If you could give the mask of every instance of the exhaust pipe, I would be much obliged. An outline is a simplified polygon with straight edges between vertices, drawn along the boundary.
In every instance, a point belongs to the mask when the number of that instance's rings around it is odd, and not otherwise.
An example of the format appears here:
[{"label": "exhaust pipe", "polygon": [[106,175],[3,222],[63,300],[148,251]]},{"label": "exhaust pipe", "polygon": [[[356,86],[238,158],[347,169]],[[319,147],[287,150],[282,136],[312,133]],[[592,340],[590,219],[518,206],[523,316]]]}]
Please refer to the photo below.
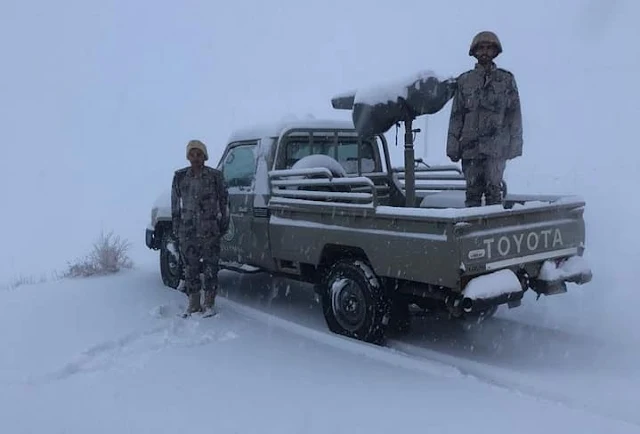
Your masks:
[{"label": "exhaust pipe", "polygon": [[455,315],[460,315],[463,311],[469,313],[474,307],[474,300],[470,298],[466,297],[461,297],[457,295],[445,297],[445,303],[450,312]]},{"label": "exhaust pipe", "polygon": [[474,300],[470,298],[464,297],[460,305],[463,310],[463,311],[468,313],[472,311],[474,302]]}]

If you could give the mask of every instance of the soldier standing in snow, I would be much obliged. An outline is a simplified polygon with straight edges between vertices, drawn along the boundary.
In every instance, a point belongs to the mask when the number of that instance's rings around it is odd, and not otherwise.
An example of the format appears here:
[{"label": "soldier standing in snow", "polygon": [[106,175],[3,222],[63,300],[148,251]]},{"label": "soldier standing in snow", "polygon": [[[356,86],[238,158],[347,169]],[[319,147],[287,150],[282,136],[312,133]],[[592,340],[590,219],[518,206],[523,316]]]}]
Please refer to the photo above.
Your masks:
[{"label": "soldier standing in snow", "polygon": [[486,205],[502,204],[502,192],[501,185],[507,161],[522,155],[522,124],[520,100],[515,78],[512,73],[504,69],[496,67],[494,60],[503,50],[496,33],[483,30],[474,37],[468,54],[478,59],[475,68],[460,75],[457,79],[457,89],[453,99],[447,142],[447,155],[454,163],[462,159],[462,168],[466,181],[466,199],[465,203],[467,207],[480,206],[484,193]]},{"label": "soldier standing in snow", "polygon": [[[227,231],[229,223],[228,191],[221,172],[204,164],[208,159],[208,153],[205,144],[198,140],[192,140],[187,144],[186,153],[191,166],[175,171],[172,183],[171,203],[173,232],[179,242],[179,251],[184,262],[185,276],[185,287],[184,292],[188,295],[189,303],[184,316],[197,312],[203,312],[207,316],[215,313],[214,307],[218,284],[220,241],[222,235]],[[201,306],[201,261],[204,278],[204,299]]]}]

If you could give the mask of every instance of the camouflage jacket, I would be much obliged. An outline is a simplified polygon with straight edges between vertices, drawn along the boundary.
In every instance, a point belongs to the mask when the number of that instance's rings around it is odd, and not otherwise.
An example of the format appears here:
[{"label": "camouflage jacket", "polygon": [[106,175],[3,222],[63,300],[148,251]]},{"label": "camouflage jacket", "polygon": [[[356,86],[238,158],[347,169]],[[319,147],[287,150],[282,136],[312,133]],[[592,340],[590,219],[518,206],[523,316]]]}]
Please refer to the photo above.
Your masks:
[{"label": "camouflage jacket", "polygon": [[484,155],[505,160],[514,158],[522,155],[522,122],[520,100],[515,78],[509,71],[493,66],[489,72],[485,72],[483,66],[477,65],[474,69],[461,74],[457,80],[457,89],[453,99],[447,141],[447,154],[452,160],[477,158]]},{"label": "camouflage jacket", "polygon": [[191,239],[205,237],[220,237],[227,229],[229,221],[228,191],[221,172],[205,165],[200,176],[195,175],[190,167],[177,170],[174,174],[171,193],[171,212],[174,231],[180,239]]}]

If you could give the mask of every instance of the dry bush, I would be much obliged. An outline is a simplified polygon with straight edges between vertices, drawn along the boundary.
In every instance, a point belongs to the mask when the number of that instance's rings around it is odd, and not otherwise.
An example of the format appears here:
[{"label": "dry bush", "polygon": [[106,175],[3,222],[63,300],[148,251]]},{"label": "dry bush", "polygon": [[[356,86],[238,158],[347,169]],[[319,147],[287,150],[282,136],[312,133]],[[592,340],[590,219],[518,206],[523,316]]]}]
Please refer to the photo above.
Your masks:
[{"label": "dry bush", "polygon": [[91,276],[113,274],[125,269],[132,268],[133,264],[127,254],[130,244],[127,240],[123,240],[118,236],[114,236],[111,231],[107,234],[101,233],[100,237],[94,244],[91,253],[85,257],[73,263],[70,263],[64,277],[87,277]]}]

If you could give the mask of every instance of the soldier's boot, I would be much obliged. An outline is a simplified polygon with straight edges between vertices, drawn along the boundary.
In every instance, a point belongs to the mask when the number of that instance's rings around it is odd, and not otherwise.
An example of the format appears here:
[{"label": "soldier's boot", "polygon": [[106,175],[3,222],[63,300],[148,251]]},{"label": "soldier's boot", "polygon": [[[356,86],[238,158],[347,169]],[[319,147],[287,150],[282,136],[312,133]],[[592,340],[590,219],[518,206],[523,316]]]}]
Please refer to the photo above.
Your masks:
[{"label": "soldier's boot", "polygon": [[216,314],[215,301],[217,290],[216,286],[212,289],[204,291],[203,310],[205,316],[214,315]]},{"label": "soldier's boot", "polygon": [[485,188],[485,203],[488,205],[497,205],[503,203],[502,190],[502,182],[506,163],[504,160],[492,159],[487,162],[485,170],[485,179],[486,183]]},{"label": "soldier's boot", "polygon": [[502,194],[502,190],[500,185],[489,184],[486,188],[485,199],[486,205],[493,205],[502,204],[503,202]]},{"label": "soldier's boot", "polygon": [[484,190],[484,175],[482,169],[483,161],[476,159],[462,159],[462,167],[466,182],[466,188],[465,207],[478,207],[482,205],[482,198]]},{"label": "soldier's boot", "polygon": [[184,313],[185,316],[188,316],[194,313],[198,312],[202,312],[201,300],[201,296],[200,291],[198,291],[188,295],[188,299],[189,303],[187,308]]}]

